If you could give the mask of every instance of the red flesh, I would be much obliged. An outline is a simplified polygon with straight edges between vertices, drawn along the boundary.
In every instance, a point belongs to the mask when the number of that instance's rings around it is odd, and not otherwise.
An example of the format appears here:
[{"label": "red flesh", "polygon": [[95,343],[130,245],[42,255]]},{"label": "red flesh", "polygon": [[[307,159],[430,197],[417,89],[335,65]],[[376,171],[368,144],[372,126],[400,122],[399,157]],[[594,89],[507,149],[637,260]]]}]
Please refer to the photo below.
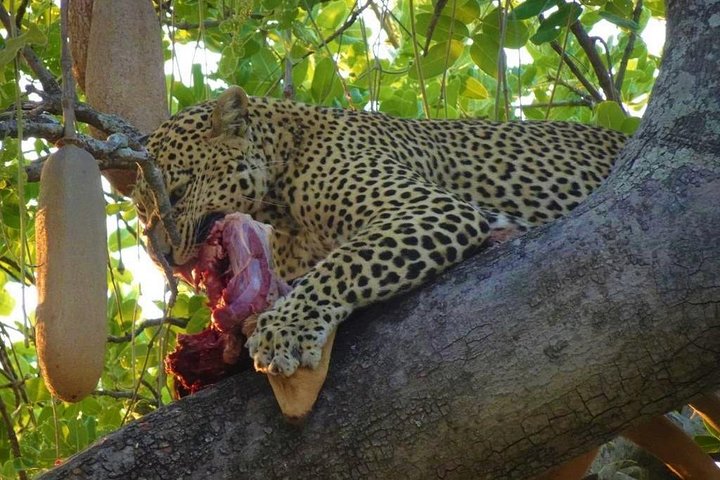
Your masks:
[{"label": "red flesh", "polygon": [[270,227],[253,220],[249,215],[234,213],[215,223],[195,262],[179,268],[177,272],[193,283],[195,287],[206,291],[212,311],[212,325],[198,335],[179,335],[177,347],[166,359],[166,371],[175,376],[178,396],[197,391],[239,371],[237,363],[239,358],[248,358],[242,355],[246,338],[241,332],[245,319],[265,310],[273,304],[276,299],[290,292],[290,287],[272,271],[272,259],[270,247]]}]

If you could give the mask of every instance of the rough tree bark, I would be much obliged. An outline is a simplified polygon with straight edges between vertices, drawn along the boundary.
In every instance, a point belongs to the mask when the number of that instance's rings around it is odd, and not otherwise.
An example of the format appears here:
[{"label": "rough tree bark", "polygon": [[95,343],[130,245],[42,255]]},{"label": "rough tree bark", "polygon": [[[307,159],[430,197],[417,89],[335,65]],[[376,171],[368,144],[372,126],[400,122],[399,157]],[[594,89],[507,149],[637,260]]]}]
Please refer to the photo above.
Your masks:
[{"label": "rough tree bark", "polygon": [[80,478],[434,478],[511,479],[527,477],[602,442],[641,419],[676,407],[700,392],[716,388],[720,380],[720,178],[720,0],[674,0],[667,4],[668,38],[662,71],[640,130],[626,148],[617,171],[602,188],[568,218],[470,260],[419,291],[359,313],[339,330],[327,384],[310,419],[301,430],[284,424],[264,377],[249,372],[157,411],[115,433],[42,478],[51,479]]}]

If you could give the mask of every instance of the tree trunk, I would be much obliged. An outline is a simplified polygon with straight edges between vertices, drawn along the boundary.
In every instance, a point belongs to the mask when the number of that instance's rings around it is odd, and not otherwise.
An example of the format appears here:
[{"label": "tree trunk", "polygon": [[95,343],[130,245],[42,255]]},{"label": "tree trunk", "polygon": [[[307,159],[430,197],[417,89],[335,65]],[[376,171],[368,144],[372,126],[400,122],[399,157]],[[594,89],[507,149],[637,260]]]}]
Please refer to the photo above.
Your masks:
[{"label": "tree trunk", "polygon": [[490,250],[441,276],[432,284],[403,297],[359,312],[339,329],[328,380],[312,415],[301,430],[284,424],[264,377],[249,372],[164,408],[116,432],[43,478],[254,478],[425,478],[524,479],[609,439],[619,431],[651,415],[669,410],[720,384],[720,129],[720,0],[687,0],[668,2],[668,39],[662,71],[640,130],[625,149],[619,168],[604,186],[568,218],[536,230],[518,240]]}]

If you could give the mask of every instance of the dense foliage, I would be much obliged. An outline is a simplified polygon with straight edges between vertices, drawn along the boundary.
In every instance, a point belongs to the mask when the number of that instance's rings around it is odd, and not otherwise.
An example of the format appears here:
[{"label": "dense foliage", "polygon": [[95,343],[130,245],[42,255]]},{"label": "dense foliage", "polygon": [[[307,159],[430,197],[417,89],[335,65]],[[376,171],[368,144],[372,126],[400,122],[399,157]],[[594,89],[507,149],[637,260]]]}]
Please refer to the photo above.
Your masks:
[{"label": "dense foliage", "polygon": [[[401,117],[519,119],[556,119],[590,122],[631,133],[636,127],[658,70],[659,57],[650,53],[641,35],[649,22],[664,19],[662,0],[583,0],[580,4],[564,0],[491,1],[487,0],[417,0],[413,1],[353,0],[182,0],[155,3],[166,33],[165,52],[168,65],[192,65],[184,77],[175,69],[167,76],[172,111],[213,96],[226,85],[239,84],[251,95],[292,96],[298,101],[355,109],[374,110]],[[39,376],[33,340],[34,222],[38,184],[26,182],[21,168],[30,160],[50,153],[52,146],[40,138],[22,142],[5,137],[0,160],[0,471],[1,478],[14,478],[21,470],[31,475],[48,468],[125,423],[171,401],[172,388],[161,364],[178,332],[198,332],[207,323],[209,313],[203,298],[183,288],[171,312],[149,313],[139,303],[142,294],[137,273],[125,267],[129,257],[136,257],[142,246],[135,210],[127,199],[107,191],[110,260],[108,271],[108,321],[112,339],[108,345],[105,370],[96,394],[74,405],[53,401]],[[23,46],[30,45],[43,60],[46,67],[59,77],[59,9],[52,0],[4,2],[10,13],[21,17],[15,38],[5,29],[0,40],[0,104],[7,111],[0,120],[13,118],[15,103],[26,96],[24,86],[34,82],[32,70],[15,56]],[[70,271],[66,294],[74,295]],[[162,298],[154,300],[160,312],[165,308]]]}]

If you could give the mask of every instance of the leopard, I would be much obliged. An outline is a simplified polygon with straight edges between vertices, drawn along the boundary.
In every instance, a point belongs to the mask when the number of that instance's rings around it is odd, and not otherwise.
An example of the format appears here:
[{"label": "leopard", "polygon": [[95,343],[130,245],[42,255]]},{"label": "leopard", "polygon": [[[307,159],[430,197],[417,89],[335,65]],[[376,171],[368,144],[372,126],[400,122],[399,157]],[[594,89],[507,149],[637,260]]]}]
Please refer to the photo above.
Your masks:
[{"label": "leopard", "polygon": [[[310,105],[291,100],[249,96],[240,86],[229,87],[217,98],[179,111],[150,135],[146,147],[162,173],[180,240],[173,242],[161,226],[156,257],[177,269],[192,263],[215,221],[231,212],[242,212],[273,227],[272,254],[277,274],[294,285],[292,291],[258,316],[256,329],[246,343],[256,371],[289,377],[300,367],[316,368],[328,336],[356,309],[407,292],[486,247],[567,215],[596,189],[609,174],[627,138],[624,133],[586,124],[556,121],[520,121],[498,122],[480,119],[429,120],[396,118],[382,113]],[[140,176],[132,195],[145,224],[160,215],[148,182]]]}]

